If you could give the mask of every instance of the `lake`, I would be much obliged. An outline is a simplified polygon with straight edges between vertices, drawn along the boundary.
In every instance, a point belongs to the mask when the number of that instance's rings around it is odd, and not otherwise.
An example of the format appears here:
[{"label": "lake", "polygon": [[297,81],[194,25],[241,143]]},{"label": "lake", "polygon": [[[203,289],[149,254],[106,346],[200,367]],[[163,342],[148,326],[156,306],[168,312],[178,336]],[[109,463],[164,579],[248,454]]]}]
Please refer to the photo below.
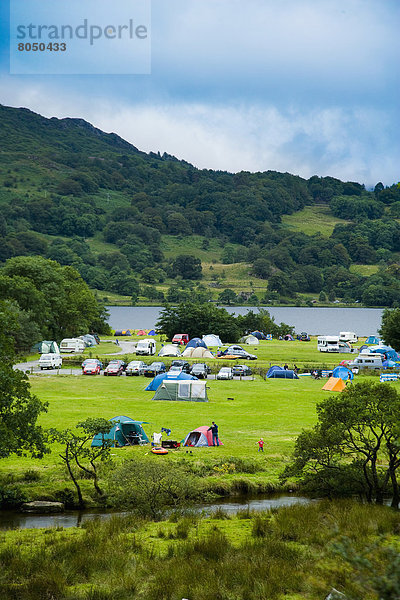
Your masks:
[{"label": "lake", "polygon": [[[297,307],[265,307],[278,324],[283,322],[294,327],[297,333],[305,331],[311,335],[338,335],[340,331],[353,331],[360,337],[377,334],[381,324],[382,309],[368,308],[319,308]],[[155,327],[160,312],[163,307],[126,307],[108,306],[109,316],[108,322],[113,329],[151,329]],[[257,313],[258,307],[225,307],[229,313],[246,314],[250,309]]]}]

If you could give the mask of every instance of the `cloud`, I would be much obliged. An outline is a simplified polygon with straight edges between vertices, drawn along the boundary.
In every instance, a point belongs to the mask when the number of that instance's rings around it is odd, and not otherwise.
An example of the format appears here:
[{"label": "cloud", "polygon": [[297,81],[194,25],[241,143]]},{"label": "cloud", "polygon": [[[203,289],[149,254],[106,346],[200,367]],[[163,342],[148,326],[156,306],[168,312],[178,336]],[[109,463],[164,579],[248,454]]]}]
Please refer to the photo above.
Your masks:
[{"label": "cloud", "polygon": [[172,154],[201,168],[219,169],[234,172],[242,170],[257,171],[274,170],[294,173],[306,178],[316,174],[322,176],[330,175],[345,180],[360,181],[371,187],[379,180],[389,186],[398,179],[398,165],[400,161],[400,144],[393,130],[394,115],[380,109],[360,107],[323,106],[306,110],[293,106],[287,110],[272,104],[210,104],[198,102],[182,103],[138,103],[134,105],[124,102],[115,102],[103,97],[89,98],[66,93],[48,92],[46,86],[38,85],[30,87],[18,84],[9,94],[10,105],[25,105],[47,117],[56,116],[60,118],[67,116],[84,118],[102,130],[116,133],[142,150]]}]

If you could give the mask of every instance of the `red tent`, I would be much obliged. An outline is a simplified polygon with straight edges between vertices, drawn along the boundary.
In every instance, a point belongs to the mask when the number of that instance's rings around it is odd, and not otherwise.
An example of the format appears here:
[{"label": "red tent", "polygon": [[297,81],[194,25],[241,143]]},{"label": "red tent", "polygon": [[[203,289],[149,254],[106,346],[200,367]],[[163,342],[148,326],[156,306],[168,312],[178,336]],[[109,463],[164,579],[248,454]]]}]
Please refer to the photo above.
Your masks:
[{"label": "red tent", "polygon": [[[203,426],[191,431],[185,438],[183,446],[198,447],[206,447],[213,446],[212,431],[208,431],[209,427],[207,426]],[[219,438],[219,444],[223,446],[223,444]]]}]

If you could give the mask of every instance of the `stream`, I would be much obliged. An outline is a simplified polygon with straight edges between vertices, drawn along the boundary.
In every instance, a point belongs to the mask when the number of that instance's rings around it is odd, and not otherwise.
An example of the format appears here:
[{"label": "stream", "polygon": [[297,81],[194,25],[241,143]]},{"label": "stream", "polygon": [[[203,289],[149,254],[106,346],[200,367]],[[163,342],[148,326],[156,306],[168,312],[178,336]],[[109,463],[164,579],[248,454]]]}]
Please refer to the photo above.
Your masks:
[{"label": "stream", "polygon": [[[99,519],[107,519],[117,515],[125,515],[129,513],[125,512],[87,510],[85,511],[65,511],[64,513],[40,515],[34,514],[19,513],[10,511],[0,511],[0,530],[18,529],[55,528],[59,528],[78,527],[90,520]],[[298,504],[305,504],[311,502],[310,498],[292,495],[262,495],[255,497],[247,497],[223,499],[211,504],[207,504],[195,505],[192,509],[207,515],[216,511],[223,511],[229,514],[235,514],[240,511],[244,510],[255,511],[263,511]]]}]

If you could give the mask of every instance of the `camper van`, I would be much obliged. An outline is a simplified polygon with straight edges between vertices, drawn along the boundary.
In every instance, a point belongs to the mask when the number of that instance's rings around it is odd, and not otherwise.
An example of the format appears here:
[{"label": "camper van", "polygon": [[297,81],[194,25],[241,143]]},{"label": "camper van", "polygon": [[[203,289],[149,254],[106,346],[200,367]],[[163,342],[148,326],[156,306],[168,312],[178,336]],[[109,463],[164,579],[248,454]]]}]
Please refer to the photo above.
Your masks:
[{"label": "camper van", "polygon": [[339,340],[345,342],[352,343],[350,344],[357,343],[358,339],[358,337],[355,332],[340,332],[339,335]]},{"label": "camper van", "polygon": [[151,339],[145,339],[140,341],[139,341],[136,346],[136,355],[154,355],[156,352],[156,344],[155,340]]},{"label": "camper van", "polygon": [[361,353],[348,365],[350,369],[354,368],[365,369],[373,369],[378,370],[383,368],[382,364],[384,359],[383,355],[378,353],[369,353]]},{"label": "camper van", "polygon": [[61,368],[62,364],[62,359],[60,355],[53,353],[48,354],[41,354],[39,361],[39,366],[41,370],[48,369],[56,369]]},{"label": "camper van", "polygon": [[85,343],[82,339],[76,338],[66,338],[61,341],[60,346],[60,350],[62,353],[66,353],[83,352],[86,347]]},{"label": "camper van", "polygon": [[340,352],[339,340],[339,336],[319,336],[317,340],[317,347],[320,352]]}]

